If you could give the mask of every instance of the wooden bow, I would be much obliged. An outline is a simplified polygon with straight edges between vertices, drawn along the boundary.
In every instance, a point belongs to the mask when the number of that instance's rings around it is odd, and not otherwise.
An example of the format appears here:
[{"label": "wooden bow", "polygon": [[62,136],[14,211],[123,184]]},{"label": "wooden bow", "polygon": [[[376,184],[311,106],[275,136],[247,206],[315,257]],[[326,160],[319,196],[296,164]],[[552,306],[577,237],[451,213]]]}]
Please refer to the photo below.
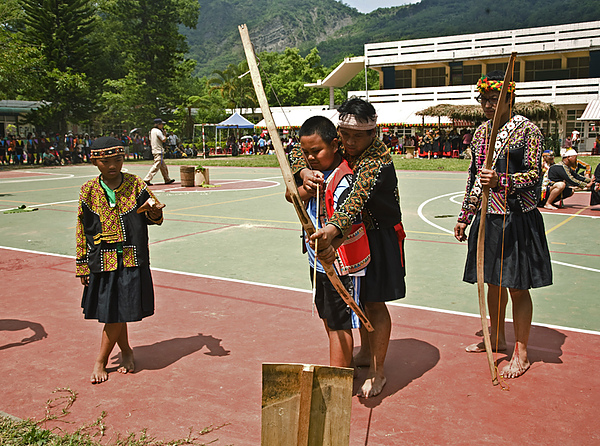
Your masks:
[{"label": "wooden bow", "polygon": [[[276,127],[264,90],[253,48],[246,24],[238,26],[256,95],[271,138],[286,186],[299,219],[305,232],[309,236],[316,232],[299,194],[298,189]],[[372,333],[373,329],[371,324],[342,283],[336,273],[334,267],[323,262],[322,265],[333,286],[348,306],[354,311],[368,331]]]},{"label": "wooden bow", "polygon": [[[477,281],[480,313],[484,340],[484,343],[493,385],[499,385],[498,377],[493,355],[491,342],[487,319],[486,301],[484,277],[485,235],[486,217],[489,198],[489,186],[482,186],[482,195],[480,217],[480,224],[478,233],[477,250]],[[492,123],[492,128],[490,138],[486,148],[485,162],[484,165],[485,169],[491,169],[497,136],[499,130],[500,124],[510,119],[510,112],[511,106],[506,101],[509,85],[513,78],[513,71],[516,54],[513,52],[510,57],[506,71],[505,76]]]}]

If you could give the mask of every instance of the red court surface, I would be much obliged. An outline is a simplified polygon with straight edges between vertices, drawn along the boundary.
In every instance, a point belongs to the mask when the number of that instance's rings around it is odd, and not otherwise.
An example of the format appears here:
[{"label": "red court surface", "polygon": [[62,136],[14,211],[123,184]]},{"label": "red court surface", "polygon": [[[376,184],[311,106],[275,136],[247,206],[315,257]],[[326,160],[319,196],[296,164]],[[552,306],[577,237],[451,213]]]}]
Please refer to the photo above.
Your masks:
[{"label": "red court surface", "polygon": [[[268,362],[327,364],[328,356],[327,340],[321,322],[311,315],[309,292],[155,270],[156,314],[139,323],[130,324],[130,337],[136,358],[137,372],[123,376],[111,370],[108,382],[92,386],[88,380],[99,345],[101,324],[83,319],[79,306],[82,288],[74,274],[74,259],[5,249],[0,249],[0,272],[3,279],[0,306],[0,410],[21,418],[43,418],[46,403],[56,388],[69,388],[78,394],[65,423],[49,424],[70,430],[94,421],[105,410],[106,441],[147,428],[149,436],[169,440],[186,437],[191,429],[196,433],[206,426],[224,426],[201,439],[217,445],[260,445],[261,363]],[[386,366],[388,382],[381,396],[368,400],[353,397],[350,445],[446,445],[450,444],[573,445],[600,444],[600,432],[596,425],[600,407],[600,393],[597,373],[600,367],[600,335],[534,325],[530,341],[531,369],[520,378],[509,382],[509,392],[491,385],[485,355],[464,353],[464,346],[477,340],[475,334],[481,326],[478,318],[411,307],[391,305],[393,328]]]},{"label": "red court surface", "polygon": [[575,193],[570,197],[563,201],[563,206],[555,210],[549,210],[542,207],[538,208],[542,213],[555,214],[577,215],[599,217],[600,219],[600,205],[590,206],[590,191],[582,191]]}]

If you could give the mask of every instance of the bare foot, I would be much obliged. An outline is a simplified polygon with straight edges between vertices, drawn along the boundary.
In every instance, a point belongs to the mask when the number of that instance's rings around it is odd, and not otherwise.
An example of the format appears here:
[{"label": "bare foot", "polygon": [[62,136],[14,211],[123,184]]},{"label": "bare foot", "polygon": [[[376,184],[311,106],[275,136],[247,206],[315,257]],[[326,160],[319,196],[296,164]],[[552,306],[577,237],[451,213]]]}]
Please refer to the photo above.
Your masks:
[{"label": "bare foot", "polygon": [[544,204],[544,208],[550,210],[555,210],[559,209],[551,204],[547,203],[545,206]]},{"label": "bare foot", "polygon": [[121,352],[122,358],[121,364],[117,370],[120,373],[126,374],[129,373],[133,373],[135,368],[134,358],[132,349],[129,353],[127,353]]},{"label": "bare foot", "polygon": [[367,378],[358,393],[358,397],[367,398],[374,397],[380,394],[382,390],[386,383],[386,379],[385,376],[375,376],[373,377]]},{"label": "bare foot", "polygon": [[95,384],[102,383],[108,379],[108,373],[103,363],[99,363],[97,362],[94,367],[93,372],[90,378],[90,383]]},{"label": "bare foot", "polygon": [[[471,344],[465,348],[466,352],[475,353],[482,353],[486,351],[484,342],[480,342],[480,343]],[[497,348],[496,350],[496,346],[492,342],[492,350],[493,352],[504,351],[506,350],[506,344],[502,343],[499,343]]]},{"label": "bare foot", "polygon": [[525,373],[529,369],[530,365],[529,361],[527,359],[521,360],[518,354],[514,354],[509,364],[504,367],[500,373],[502,377],[510,379],[519,377]]}]

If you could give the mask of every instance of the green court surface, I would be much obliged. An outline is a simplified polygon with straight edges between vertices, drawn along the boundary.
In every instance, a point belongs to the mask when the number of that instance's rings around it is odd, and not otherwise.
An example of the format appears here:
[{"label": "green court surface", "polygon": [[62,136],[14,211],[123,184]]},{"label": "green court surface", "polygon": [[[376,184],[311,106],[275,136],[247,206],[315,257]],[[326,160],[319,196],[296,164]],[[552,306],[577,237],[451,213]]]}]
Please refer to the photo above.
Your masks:
[{"label": "green court surface", "polygon": [[[150,228],[151,255],[152,267],[308,290],[310,281],[306,257],[301,254],[300,226],[293,209],[284,199],[284,184],[278,168],[258,168],[210,167],[210,177],[216,188],[180,188],[178,167],[170,165],[170,172],[177,182],[169,186],[162,185],[159,173],[151,188],[166,205],[164,225]],[[404,225],[406,230],[407,296],[400,304],[478,315],[477,288],[461,281],[467,245],[458,243],[451,234],[459,210],[466,179],[466,173],[448,172],[398,171]],[[600,332],[600,310],[596,302],[596,285],[600,277],[599,206],[589,209],[589,193],[577,193],[563,210],[543,214],[553,262],[554,286],[531,291],[534,301],[534,323],[553,325]],[[98,173],[92,165],[0,171],[0,246],[73,256],[75,249],[75,227],[78,191],[83,183]],[[148,164],[124,164],[129,172],[143,176],[149,168]],[[34,212],[3,213],[22,205],[39,209]],[[20,280],[36,280],[26,276]]]}]

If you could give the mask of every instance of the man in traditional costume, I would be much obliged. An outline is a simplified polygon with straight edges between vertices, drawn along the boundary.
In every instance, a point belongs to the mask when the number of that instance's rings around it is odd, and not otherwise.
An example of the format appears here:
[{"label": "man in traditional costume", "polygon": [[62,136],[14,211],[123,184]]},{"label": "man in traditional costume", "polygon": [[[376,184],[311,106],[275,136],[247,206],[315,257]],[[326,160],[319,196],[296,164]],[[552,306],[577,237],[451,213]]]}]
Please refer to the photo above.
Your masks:
[{"label": "man in traditional costume", "polygon": [[[542,216],[536,207],[538,200],[536,192],[541,178],[542,135],[539,129],[525,117],[511,114],[501,122],[493,155],[492,169],[484,168],[485,157],[492,131],[492,121],[499,99],[504,77],[504,72],[495,71],[481,78],[477,85],[480,95],[478,99],[488,120],[476,129],[470,148],[473,155],[470,167],[465,196],[454,232],[459,241],[467,240],[465,232],[468,225],[472,224],[468,241],[468,253],[463,280],[469,283],[477,283],[477,235],[479,228],[481,211],[482,187],[487,185],[490,189],[486,221],[484,268],[484,282],[488,284],[488,306],[490,315],[492,344],[494,350],[498,351],[507,349],[504,329],[505,313],[509,293],[512,301],[515,338],[514,352],[510,361],[500,372],[504,378],[515,378],[523,374],[530,366],[527,354],[527,346],[531,325],[533,306],[529,289],[552,285],[552,273],[549,253]],[[515,84],[511,81],[506,100],[511,109],[515,99],[514,94]],[[467,352],[485,352],[485,347],[482,342],[467,346]]]},{"label": "man in traditional costume", "polygon": [[542,203],[546,209],[554,210],[558,209],[554,204],[572,196],[576,190],[590,190],[594,184],[594,180],[583,176],[577,173],[578,162],[577,158],[578,154],[574,149],[568,149],[563,153],[561,162],[553,165],[548,169],[548,183],[542,193]]}]

